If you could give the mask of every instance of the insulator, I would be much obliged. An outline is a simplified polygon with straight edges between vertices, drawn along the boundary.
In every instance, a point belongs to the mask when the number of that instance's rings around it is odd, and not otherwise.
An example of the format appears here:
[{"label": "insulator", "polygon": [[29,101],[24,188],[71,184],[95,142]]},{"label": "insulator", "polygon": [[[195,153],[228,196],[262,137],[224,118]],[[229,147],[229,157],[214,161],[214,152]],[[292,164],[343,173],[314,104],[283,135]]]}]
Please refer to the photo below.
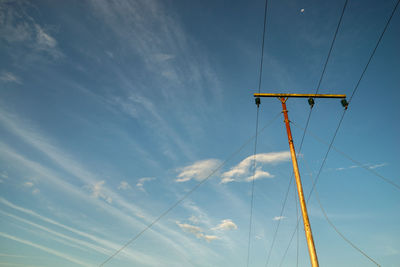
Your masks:
[{"label": "insulator", "polygon": [[261,102],[259,97],[257,97],[256,99],[255,97],[255,102],[258,108],[258,106],[259,106]]},{"label": "insulator", "polygon": [[349,104],[346,99],[342,99],[341,102],[342,106],[347,110]]},{"label": "insulator", "polygon": [[311,97],[308,99],[308,102],[311,108],[313,108],[313,107],[315,103],[314,99]]}]

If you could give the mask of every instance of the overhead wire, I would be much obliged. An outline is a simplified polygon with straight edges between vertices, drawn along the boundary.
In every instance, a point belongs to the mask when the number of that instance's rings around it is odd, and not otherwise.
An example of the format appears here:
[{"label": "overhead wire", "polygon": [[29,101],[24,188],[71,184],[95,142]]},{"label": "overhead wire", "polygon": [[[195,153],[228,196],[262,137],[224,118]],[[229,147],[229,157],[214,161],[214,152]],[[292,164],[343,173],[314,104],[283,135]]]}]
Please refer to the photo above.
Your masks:
[{"label": "overhead wire", "polygon": [[[355,249],[367,258],[372,262],[378,266],[382,266],[378,263],[371,257],[365,252],[362,250],[356,245],[339,230],[332,221],[331,221],[322,205],[317,189],[315,187],[315,196],[322,212],[324,217],[329,224],[340,237]],[[309,174],[309,177],[312,183],[314,182],[310,168],[306,161],[304,157],[302,159],[307,170]]]},{"label": "overhead wire", "polygon": [[[255,179],[256,171],[256,162],[258,134],[259,116],[259,108],[260,102],[256,102],[257,107],[256,116],[256,129],[254,149],[253,158],[253,172],[251,188],[250,214],[249,219],[249,229],[248,238],[247,255],[246,266],[249,267],[250,256],[251,238],[252,222],[253,216],[254,194]],[[261,90],[262,78],[263,69],[264,55],[265,43],[266,25],[268,5],[268,0],[265,1],[264,13],[263,30],[261,50],[260,68],[259,72],[258,87],[258,94]],[[259,99],[255,101],[260,101]]]},{"label": "overhead wire", "polygon": [[[360,253],[373,263],[378,266],[382,266],[374,260],[374,259],[361,249],[342,233],[335,225],[330,219],[327,214],[321,203],[321,202],[317,191],[315,187],[315,195],[320,208],[322,213],[324,217],[328,223],[339,236],[346,242]],[[309,167],[304,158],[302,158],[303,162],[304,162],[309,174],[309,177],[311,181],[312,184],[314,181],[312,177],[312,172],[311,172]],[[296,227],[295,231],[292,233],[291,240],[291,242],[293,238],[295,233],[298,232],[298,227],[301,217],[297,215],[297,220]],[[285,248],[284,256],[281,260],[280,265],[278,266],[282,266],[285,256],[287,253],[290,246],[290,242],[286,249]]]},{"label": "overhead wire", "polygon": [[[373,50],[360,76],[354,89],[353,90],[348,102],[350,104],[354,96],[358,89],[361,82],[376,51],[378,47],[395,13],[400,2],[400,0],[398,0],[395,5],[389,17]],[[324,157],[322,162],[315,180],[314,181],[310,192],[307,199],[307,204],[309,200],[316,185],[327,158],[332,147],[339,129],[340,128],[347,110],[346,108],[343,112],[333,136],[329,144],[328,149]],[[289,247],[292,241],[295,232],[293,232],[289,244],[286,249],[283,257],[282,262],[286,256]],[[298,222],[296,226],[298,228]]]},{"label": "overhead wire", "polygon": [[256,124],[256,130],[255,141],[253,159],[253,173],[251,189],[251,198],[250,209],[249,228],[248,238],[247,257],[247,262],[246,266],[248,267],[249,266],[250,254],[251,236],[252,222],[253,212],[254,192],[255,177],[256,171],[256,158],[258,134],[257,135],[258,130],[259,116],[259,108],[257,105]]},{"label": "overhead wire", "polygon": [[[354,163],[358,166],[370,172],[392,186],[399,190],[400,190],[400,185],[399,185],[390,179],[377,172],[372,168],[351,157],[351,156],[339,149],[333,145],[332,144],[332,149],[341,155]],[[329,145],[329,143],[325,141],[314,133],[310,131],[309,130],[309,135],[319,142],[326,145]],[[298,127],[296,128],[304,129],[303,127],[294,122],[291,122],[294,126]]]},{"label": "overhead wire", "polygon": [[[317,85],[316,89],[315,94],[318,94],[323,79],[325,75],[327,66],[333,50],[334,45],[336,41],[337,35],[346,9],[348,2],[348,0],[346,0],[343,6],[341,14],[335,31],[329,50],[327,57],[325,61],[324,66]],[[302,133],[301,144],[302,144],[304,140],[307,129],[309,125],[310,120],[313,109],[311,107],[310,109],[303,134]]]},{"label": "overhead wire", "polygon": [[264,16],[263,33],[262,40],[261,57],[260,64],[260,68],[258,86],[258,92],[260,93],[262,81],[263,63],[264,54],[265,44],[266,26],[267,16],[268,4],[268,0],[265,1]]},{"label": "overhead wire", "polygon": [[[343,17],[345,11],[347,6],[348,0],[346,0],[342,9],[340,17],[330,46],[323,68],[322,72],[319,79],[315,93],[316,94],[319,92],[321,84],[326,72],[326,70],[334,45],[336,41],[337,36]],[[306,132],[307,129],[310,121],[312,112],[312,108],[311,107],[307,118],[305,129],[302,135],[299,148],[297,155],[299,155],[301,151],[303,145]],[[275,241],[280,224],[280,220],[279,220],[275,231],[274,234],[270,249],[268,253],[268,254],[266,262],[265,267],[267,267],[269,262],[270,257]],[[288,195],[286,192],[285,199],[283,202],[282,213],[285,208],[286,203],[286,199]],[[293,172],[292,175],[290,179],[290,181],[287,192],[289,191],[291,183],[293,179]]]},{"label": "overhead wire", "polygon": [[[356,92],[357,91],[367,69],[385,33],[392,18],[395,13],[398,6],[400,2],[400,0],[398,0],[380,36],[369,58],[367,63],[364,68],[360,77],[354,89],[353,90],[348,102],[350,104]],[[319,178],[321,172],[324,166],[328,156],[342,123],[346,113],[347,109],[344,109],[340,120],[332,138],[327,151],[324,157],[317,175],[315,180],[310,191],[309,196],[310,197],[317,182]]]},{"label": "overhead wire", "polygon": [[[246,141],[235,151],[231,154],[219,165],[215,169],[211,171],[209,175],[199,182],[190,190],[185,194],[171,206],[166,210],[162,213],[142,230],[129,240],[105,260],[99,265],[99,267],[103,266],[116,256],[123,250],[132,243],[139,238],[142,234],[148,230],[176,207],[196,190],[213,176],[217,172],[229,161],[243,150],[255,137],[255,134]],[[271,126],[274,121],[279,117],[280,113],[277,113],[274,117],[263,126],[261,130],[259,130],[257,134],[259,134],[264,131],[267,127]]]},{"label": "overhead wire", "polygon": [[[273,237],[270,248],[268,252],[265,266],[267,267],[269,262],[272,251],[280,225],[282,220],[280,219],[278,221],[277,219],[277,224]],[[288,196],[293,179],[293,172],[291,176],[291,178],[290,176],[288,187],[286,191],[286,192],[282,206],[279,217],[280,218],[282,218],[283,214],[286,204]]]}]

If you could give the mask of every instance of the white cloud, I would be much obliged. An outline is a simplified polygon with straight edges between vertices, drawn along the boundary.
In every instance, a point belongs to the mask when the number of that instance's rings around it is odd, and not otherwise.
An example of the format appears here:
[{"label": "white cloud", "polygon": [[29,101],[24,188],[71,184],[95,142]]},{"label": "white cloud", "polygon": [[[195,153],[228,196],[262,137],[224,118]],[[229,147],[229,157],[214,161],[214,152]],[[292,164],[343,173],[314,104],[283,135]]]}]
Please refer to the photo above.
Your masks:
[{"label": "white cloud", "polygon": [[190,233],[195,235],[197,238],[207,240],[205,241],[210,242],[214,240],[220,239],[219,237],[214,235],[210,235],[204,234],[204,233],[203,229],[197,226],[191,225],[189,224],[176,222],[179,227],[183,230]]},{"label": "white cloud", "polygon": [[177,177],[176,182],[185,182],[194,179],[199,181],[209,176],[211,172],[217,168],[220,164],[220,161],[216,159],[208,159],[206,160],[198,161],[194,163],[191,165],[178,169],[179,173]]},{"label": "white cloud", "polygon": [[272,219],[275,221],[282,220],[286,218],[285,216],[276,216]]},{"label": "white cloud", "polygon": [[5,182],[3,181],[9,178],[8,175],[8,173],[4,171],[0,173],[0,183],[1,183]]},{"label": "white cloud", "polygon": [[103,199],[110,204],[112,203],[112,199],[110,196],[106,195],[105,191],[103,188],[104,183],[105,185],[105,181],[103,180],[98,182],[97,182],[90,186],[90,188],[92,192],[92,196],[95,198],[99,198]]},{"label": "white cloud", "polygon": [[200,220],[199,219],[199,218],[193,215],[188,219],[188,220],[195,224],[198,224]]},{"label": "white cloud", "polygon": [[47,33],[37,24],[36,23],[35,28],[37,32],[36,39],[37,37],[37,42],[40,47],[47,48],[53,48],[57,45],[57,41]]},{"label": "white cloud", "polygon": [[202,238],[208,242],[212,242],[210,241],[221,239],[220,237],[213,235],[206,235],[201,233],[200,236],[200,238]]},{"label": "white cloud", "polygon": [[197,234],[202,232],[203,231],[200,227],[184,223],[182,223],[176,222],[179,227],[185,231],[189,232],[193,234],[194,234],[198,235]]},{"label": "white cloud", "polygon": [[61,52],[58,48],[56,39],[54,38],[41,27],[37,24],[35,24],[36,36],[36,43],[34,43],[34,48],[38,51],[43,51],[47,53],[53,57],[54,58],[58,58],[64,55]]},{"label": "white cloud", "polygon": [[374,169],[382,167],[387,165],[387,163],[380,163],[382,164],[377,164],[368,166],[369,169]]},{"label": "white cloud", "polygon": [[381,163],[379,164],[372,164],[356,165],[352,165],[348,167],[339,167],[334,169],[337,171],[341,171],[350,169],[359,168],[363,167],[369,169],[374,169],[382,167],[387,165],[387,163]]},{"label": "white cloud", "polygon": [[36,188],[32,190],[32,194],[36,195],[37,194],[41,191],[40,190]]},{"label": "white cloud", "polygon": [[121,181],[118,187],[118,189],[122,190],[126,190],[131,189],[131,186],[127,183],[129,182],[123,181]]},{"label": "white cloud", "polygon": [[3,71],[0,75],[0,80],[6,82],[11,82],[19,84],[21,84],[21,79],[17,76],[14,74],[10,72],[5,72]]},{"label": "white cloud", "polygon": [[154,56],[155,60],[160,61],[165,61],[175,58],[175,56],[171,54],[157,53],[158,54],[154,54]]},{"label": "white cloud", "polygon": [[[253,178],[251,171],[252,166],[254,163],[254,156],[248,156],[237,165],[233,167],[228,171],[223,173],[221,176],[221,183],[226,183],[236,181],[236,182],[245,181],[251,181]],[[263,171],[260,165],[267,164],[275,164],[290,160],[290,151],[284,151],[282,152],[261,153],[256,155],[256,168],[255,172],[254,179],[270,178],[275,177],[266,171]]]},{"label": "white cloud", "polygon": [[138,189],[145,192],[144,185],[145,182],[148,182],[156,179],[153,177],[142,177],[144,178],[140,178],[137,183],[136,186]]},{"label": "white cloud", "polygon": [[237,225],[230,219],[223,219],[220,224],[213,228],[213,230],[234,230],[238,229]]},{"label": "white cloud", "polygon": [[0,177],[6,179],[10,178],[9,177],[7,172],[4,171],[0,173]]},{"label": "white cloud", "polygon": [[32,182],[25,182],[23,185],[26,187],[33,187],[34,185],[34,183]]},{"label": "white cloud", "polygon": [[23,183],[23,186],[28,188],[32,189],[32,194],[35,195],[39,194],[40,192],[41,191],[37,188],[34,188],[35,184],[32,182],[28,182],[30,181]]},{"label": "white cloud", "polygon": [[199,226],[186,223],[181,223],[177,221],[176,223],[183,231],[188,232],[194,235],[199,239],[202,239],[207,241],[208,242],[221,239],[221,236],[207,234],[206,232],[213,231],[218,231],[221,235],[223,231],[231,230],[235,230],[238,229],[237,225],[230,219],[226,219],[221,221],[221,223],[214,227],[210,228],[206,226],[210,223],[203,223],[199,218],[195,216],[191,216],[188,220],[195,224],[202,223],[203,226],[209,230],[203,230],[205,229]]},{"label": "white cloud", "polygon": [[113,53],[110,51],[105,51],[105,52],[109,57],[113,59],[114,57],[114,53]]}]

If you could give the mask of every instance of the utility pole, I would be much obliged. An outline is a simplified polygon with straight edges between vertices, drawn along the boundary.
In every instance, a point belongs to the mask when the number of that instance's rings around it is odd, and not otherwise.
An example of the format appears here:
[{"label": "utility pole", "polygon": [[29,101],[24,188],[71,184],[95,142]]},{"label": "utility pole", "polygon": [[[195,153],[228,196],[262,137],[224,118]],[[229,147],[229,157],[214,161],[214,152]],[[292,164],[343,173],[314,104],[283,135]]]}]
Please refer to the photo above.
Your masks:
[{"label": "utility pole", "polygon": [[288,112],[286,106],[286,102],[289,97],[304,98],[308,98],[308,102],[312,109],[314,102],[314,98],[342,98],[341,102],[343,106],[347,109],[348,103],[346,100],[346,95],[320,94],[274,94],[256,93],[254,95],[257,106],[261,104],[260,97],[277,97],[281,101],[284,118],[288,139],[290,149],[293,168],[294,173],[296,181],[297,188],[302,215],[304,227],[308,248],[311,264],[312,267],[318,267],[319,265],[317,255],[313,238],[311,228],[307,211],[306,202],[304,196],[296,155],[290,126],[290,122],[288,116]]}]

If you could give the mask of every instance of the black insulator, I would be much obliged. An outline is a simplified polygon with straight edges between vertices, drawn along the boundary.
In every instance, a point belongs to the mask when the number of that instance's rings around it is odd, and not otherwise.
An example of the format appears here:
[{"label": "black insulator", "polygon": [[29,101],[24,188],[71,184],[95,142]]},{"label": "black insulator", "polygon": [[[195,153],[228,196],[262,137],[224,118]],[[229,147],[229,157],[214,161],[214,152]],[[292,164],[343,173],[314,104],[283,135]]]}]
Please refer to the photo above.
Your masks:
[{"label": "black insulator", "polygon": [[308,100],[308,102],[311,108],[313,108],[313,107],[315,103],[314,99],[310,97]]},{"label": "black insulator", "polygon": [[349,104],[346,99],[342,99],[341,102],[342,106],[346,109],[347,109]]},{"label": "black insulator", "polygon": [[259,97],[257,97],[256,99],[255,97],[255,102],[258,108],[258,106],[259,106],[261,102]]}]

